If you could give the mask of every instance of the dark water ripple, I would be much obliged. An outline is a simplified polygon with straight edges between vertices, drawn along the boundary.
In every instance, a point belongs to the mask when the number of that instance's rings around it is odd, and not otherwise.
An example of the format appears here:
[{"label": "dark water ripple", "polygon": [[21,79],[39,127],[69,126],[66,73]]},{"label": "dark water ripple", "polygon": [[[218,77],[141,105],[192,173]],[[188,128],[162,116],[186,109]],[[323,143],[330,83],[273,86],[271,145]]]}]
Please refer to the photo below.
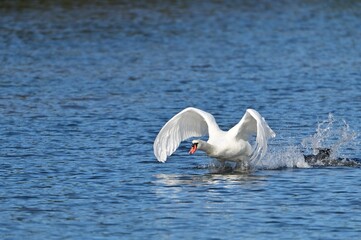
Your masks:
[{"label": "dark water ripple", "polygon": [[[284,147],[300,146],[302,140],[316,133],[317,123],[328,119],[330,112],[336,117],[326,144],[338,142],[348,132],[342,129],[344,119],[354,133],[359,134],[361,117],[360,4],[356,1],[283,1],[279,2],[257,1],[160,2],[156,1],[79,1],[75,3],[60,0],[51,2],[37,1],[1,1],[0,9],[0,239],[178,239],[357,239],[361,234],[360,168],[339,166],[256,171],[248,174],[212,172],[212,161],[201,153],[191,157],[186,154],[190,142],[182,143],[178,151],[164,164],[157,163],[153,155],[152,143],[161,126],[172,116],[185,107],[194,106],[212,112],[223,129],[234,126],[248,106],[257,109],[279,135],[269,145],[275,157],[286,159]],[[356,139],[345,143],[337,150],[338,157],[361,158]]]}]

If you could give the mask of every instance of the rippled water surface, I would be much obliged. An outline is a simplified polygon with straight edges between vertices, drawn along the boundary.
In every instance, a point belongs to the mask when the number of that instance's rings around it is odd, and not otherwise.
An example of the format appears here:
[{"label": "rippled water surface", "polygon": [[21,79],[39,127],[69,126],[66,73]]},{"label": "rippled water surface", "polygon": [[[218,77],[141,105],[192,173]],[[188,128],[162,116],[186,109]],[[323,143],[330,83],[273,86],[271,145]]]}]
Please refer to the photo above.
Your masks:
[{"label": "rippled water surface", "polygon": [[[267,1],[78,1],[74,3],[67,1],[19,1],[0,2],[0,239],[290,239],[358,239],[361,235],[361,168],[344,166],[306,166],[298,163],[302,152],[311,154],[314,147],[332,147],[336,158],[361,158],[358,136],[361,129],[361,9],[360,1],[283,1],[276,3]],[[177,152],[164,164],[158,163],[153,154],[152,144],[156,135],[165,122],[182,109],[192,105],[214,114],[221,128],[226,129],[238,122],[248,107],[258,110],[278,135],[270,144],[270,152],[259,169],[250,173],[216,173],[212,160],[200,153],[190,156],[186,153],[191,142],[182,143]]]}]

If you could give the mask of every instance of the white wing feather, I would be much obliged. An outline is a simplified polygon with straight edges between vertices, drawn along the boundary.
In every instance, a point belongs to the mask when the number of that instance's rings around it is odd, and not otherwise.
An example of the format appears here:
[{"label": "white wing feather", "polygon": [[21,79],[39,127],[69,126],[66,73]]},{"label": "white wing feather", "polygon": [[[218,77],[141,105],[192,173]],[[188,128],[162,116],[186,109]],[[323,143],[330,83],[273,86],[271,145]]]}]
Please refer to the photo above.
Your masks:
[{"label": "white wing feather", "polygon": [[218,128],[214,118],[211,114],[195,108],[187,108],[177,114],[166,123],[160,131],[157,136],[154,142],[153,149],[154,147],[154,154],[158,160],[158,161],[163,162],[167,161],[167,157],[174,153],[182,141],[192,137],[197,137],[209,135],[209,133],[213,131],[213,129]]},{"label": "white wing feather", "polygon": [[257,161],[263,158],[267,151],[267,145],[268,139],[272,137],[272,138],[276,136],[274,132],[268,125],[263,117],[256,111],[252,109],[247,109],[245,114],[237,125],[233,127],[230,131],[235,131],[237,135],[236,134],[236,138],[246,140],[244,141],[249,141],[251,135],[256,135],[256,141],[254,146],[253,151],[250,157],[250,161],[253,162]]}]

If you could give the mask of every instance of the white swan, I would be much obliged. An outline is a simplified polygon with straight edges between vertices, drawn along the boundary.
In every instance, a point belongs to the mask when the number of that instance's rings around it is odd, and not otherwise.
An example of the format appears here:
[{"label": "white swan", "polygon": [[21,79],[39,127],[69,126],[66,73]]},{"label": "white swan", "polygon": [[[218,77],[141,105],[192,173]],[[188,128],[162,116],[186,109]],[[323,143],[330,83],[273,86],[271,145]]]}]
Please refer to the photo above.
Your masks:
[{"label": "white swan", "polygon": [[[159,162],[165,162],[170,155],[175,152],[182,141],[192,137],[209,136],[208,142],[200,140],[193,140],[189,153],[194,154],[197,149],[205,151],[208,156],[215,158],[221,162],[227,161],[240,162],[251,162],[255,160],[260,160],[265,154],[267,150],[267,140],[271,137],[275,137],[275,133],[268,125],[262,116],[256,111],[252,109],[248,109],[238,124],[237,124],[227,132],[220,129],[214,118],[211,114],[196,108],[189,107],[178,113],[165,124],[158,134],[154,142],[154,153]],[[249,142],[251,135],[257,135],[253,149]]]}]

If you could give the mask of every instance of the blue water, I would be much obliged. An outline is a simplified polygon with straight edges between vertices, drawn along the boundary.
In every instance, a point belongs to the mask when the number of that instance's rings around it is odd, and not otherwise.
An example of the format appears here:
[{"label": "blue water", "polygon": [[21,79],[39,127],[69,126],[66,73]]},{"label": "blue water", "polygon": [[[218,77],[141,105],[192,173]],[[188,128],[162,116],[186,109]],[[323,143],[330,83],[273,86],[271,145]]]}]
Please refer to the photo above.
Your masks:
[{"label": "blue water", "polygon": [[[357,1],[226,1],[79,1],[75,3],[59,0],[51,3],[40,1],[2,1],[0,8],[0,239],[301,239],[358,239],[361,235],[361,168],[344,166],[318,167],[297,165],[299,154],[312,152],[314,146],[333,147],[336,157],[361,158],[359,141],[361,110],[361,4]],[[213,162],[203,154],[188,155],[189,141],[184,143],[165,164],[158,163],[153,154],[152,144],[160,128],[175,114],[190,105],[214,114],[221,128],[226,129],[237,123],[249,106],[259,111],[278,136],[270,142],[270,154],[264,160],[272,164],[249,173],[214,173]]]}]

